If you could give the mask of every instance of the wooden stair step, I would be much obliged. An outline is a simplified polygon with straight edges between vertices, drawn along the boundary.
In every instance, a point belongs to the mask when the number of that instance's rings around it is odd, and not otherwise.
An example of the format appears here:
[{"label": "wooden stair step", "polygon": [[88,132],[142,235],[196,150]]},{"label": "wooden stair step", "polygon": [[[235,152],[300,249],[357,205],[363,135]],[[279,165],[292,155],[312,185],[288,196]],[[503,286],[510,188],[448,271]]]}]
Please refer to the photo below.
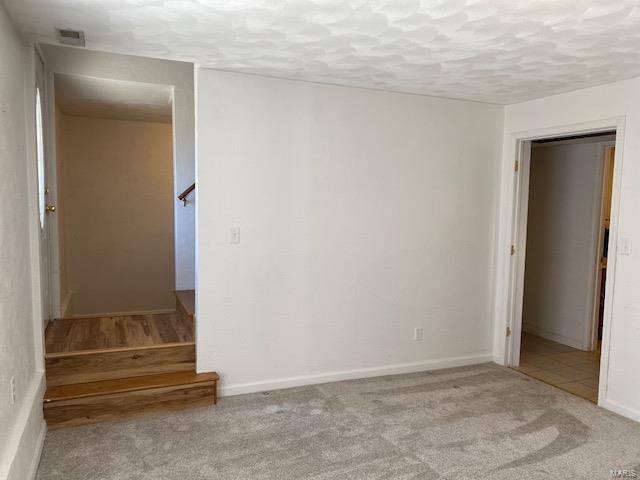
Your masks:
[{"label": "wooden stair step", "polygon": [[152,388],[158,388],[179,385],[188,385],[197,383],[218,381],[219,377],[215,372],[206,373],[184,372],[179,373],[171,373],[151,375],[145,376],[93,382],[72,385],[56,386],[47,388],[44,399],[45,403],[53,401],[65,400],[117,393],[121,393]]},{"label": "wooden stair step", "polygon": [[217,404],[217,383],[219,378],[216,372],[198,374],[193,372],[179,372],[145,376],[49,387],[44,395],[44,415],[49,428],[59,428],[113,420],[155,412],[174,410],[193,406]]},{"label": "wooden stair step", "polygon": [[193,322],[187,321],[177,312],[157,314],[108,316],[88,318],[73,318],[59,319],[49,323],[45,335],[46,353],[59,353],[120,348],[133,348],[173,343],[194,342]]},{"label": "wooden stair step", "polygon": [[177,290],[175,292],[177,303],[176,303],[178,312],[182,314],[186,318],[192,321],[195,317],[195,290]]},{"label": "wooden stair step", "polygon": [[182,342],[184,343],[162,344],[145,347],[135,347],[81,351],[75,352],[46,353],[45,358],[47,386],[55,386],[93,382],[166,373],[185,372],[193,372],[195,368],[195,342]]}]

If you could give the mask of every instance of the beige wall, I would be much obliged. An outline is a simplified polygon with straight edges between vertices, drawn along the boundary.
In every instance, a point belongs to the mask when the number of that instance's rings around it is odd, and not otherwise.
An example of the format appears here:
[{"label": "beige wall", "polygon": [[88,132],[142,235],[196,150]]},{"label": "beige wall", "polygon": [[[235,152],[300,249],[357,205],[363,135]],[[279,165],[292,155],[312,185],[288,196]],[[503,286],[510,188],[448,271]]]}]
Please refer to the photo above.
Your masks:
[{"label": "beige wall", "polygon": [[61,237],[64,241],[62,262],[72,296],[70,314],[79,315],[171,309],[175,306],[174,298],[173,183],[172,133],[170,124],[91,118],[58,114],[59,143],[58,159],[62,166],[63,230]]}]

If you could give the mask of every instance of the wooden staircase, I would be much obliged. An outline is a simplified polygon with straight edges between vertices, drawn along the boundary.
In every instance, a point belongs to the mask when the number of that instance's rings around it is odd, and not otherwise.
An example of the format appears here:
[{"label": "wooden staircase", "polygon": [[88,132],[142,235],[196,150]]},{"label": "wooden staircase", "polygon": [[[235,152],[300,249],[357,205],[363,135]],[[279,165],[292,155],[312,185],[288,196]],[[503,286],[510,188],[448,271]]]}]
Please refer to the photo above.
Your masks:
[{"label": "wooden staircase", "polygon": [[193,320],[181,313],[168,314],[57,320],[46,331],[46,353],[45,357],[47,388],[44,399],[44,415],[50,429],[114,420],[142,414],[217,403],[217,376],[216,372],[196,374],[195,369],[195,344],[193,340]]}]

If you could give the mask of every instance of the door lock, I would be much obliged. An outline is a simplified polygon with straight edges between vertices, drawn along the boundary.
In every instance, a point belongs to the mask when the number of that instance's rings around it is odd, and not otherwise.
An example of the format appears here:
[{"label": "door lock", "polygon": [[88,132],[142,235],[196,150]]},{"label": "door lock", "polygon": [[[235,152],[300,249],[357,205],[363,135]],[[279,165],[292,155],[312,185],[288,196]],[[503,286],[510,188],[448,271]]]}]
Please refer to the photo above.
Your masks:
[{"label": "door lock", "polygon": [[54,213],[56,210],[56,206],[51,204],[47,204],[45,207],[45,211],[48,213]]}]

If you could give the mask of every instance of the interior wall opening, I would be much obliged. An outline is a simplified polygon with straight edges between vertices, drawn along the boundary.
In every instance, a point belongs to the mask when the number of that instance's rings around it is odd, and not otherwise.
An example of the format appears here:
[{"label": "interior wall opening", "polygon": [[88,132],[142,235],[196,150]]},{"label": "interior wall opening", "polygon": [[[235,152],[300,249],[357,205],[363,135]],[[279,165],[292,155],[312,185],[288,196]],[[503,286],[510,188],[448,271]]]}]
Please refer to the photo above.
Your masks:
[{"label": "interior wall opening", "polygon": [[520,372],[597,403],[598,397],[601,347],[603,334],[605,294],[615,151],[615,132],[609,132],[534,140],[526,145],[528,150],[526,200],[520,211],[522,225],[526,223],[526,249],[524,256],[520,350],[518,360],[513,366]]},{"label": "interior wall opening", "polygon": [[194,342],[193,319],[178,310],[176,294],[174,210],[173,86],[77,75],[54,74],[56,161],[56,204],[60,318],[49,325],[45,335],[47,355],[113,348],[133,348],[170,343]]},{"label": "interior wall opening", "polygon": [[174,310],[174,299],[173,167],[171,87],[80,76],[56,74],[55,79],[56,132],[59,230],[61,256],[60,269],[63,317],[94,317],[120,314],[161,313]]},{"label": "interior wall opening", "polygon": [[181,199],[179,193],[195,182],[193,64],[42,45],[45,61],[42,75],[46,88],[43,132],[49,154],[44,156],[45,186],[45,223],[52,234],[41,239],[42,248],[51,254],[51,270],[44,285],[51,294],[51,316],[45,319],[44,354],[46,385],[42,410],[49,428],[87,424],[137,415],[143,412],[189,405],[208,405],[216,402],[216,372],[196,373],[195,357],[195,250],[195,190]]}]

